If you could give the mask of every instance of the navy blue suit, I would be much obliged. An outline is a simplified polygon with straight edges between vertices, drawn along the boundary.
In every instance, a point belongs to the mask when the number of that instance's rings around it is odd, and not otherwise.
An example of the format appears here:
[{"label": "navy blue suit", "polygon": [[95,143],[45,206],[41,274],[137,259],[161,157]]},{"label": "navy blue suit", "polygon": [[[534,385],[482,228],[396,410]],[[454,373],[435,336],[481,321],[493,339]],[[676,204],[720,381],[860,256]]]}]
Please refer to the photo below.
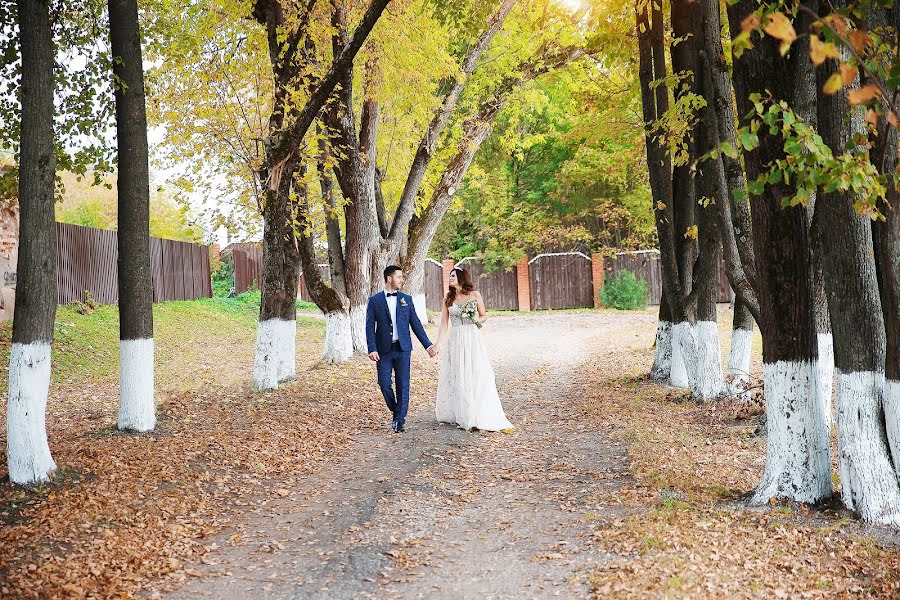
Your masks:
[{"label": "navy blue suit", "polygon": [[[407,414],[409,401],[410,357],[412,349],[410,327],[418,339],[426,349],[432,345],[415,311],[412,297],[401,292],[397,292],[396,318],[397,322],[393,324],[385,292],[379,292],[369,298],[367,305],[366,326],[368,353],[378,352],[380,359],[376,364],[379,385],[388,407],[394,415],[393,421],[403,424]],[[393,343],[393,328],[397,327],[398,341]],[[391,377],[392,371],[396,385],[396,395],[393,388]]]}]

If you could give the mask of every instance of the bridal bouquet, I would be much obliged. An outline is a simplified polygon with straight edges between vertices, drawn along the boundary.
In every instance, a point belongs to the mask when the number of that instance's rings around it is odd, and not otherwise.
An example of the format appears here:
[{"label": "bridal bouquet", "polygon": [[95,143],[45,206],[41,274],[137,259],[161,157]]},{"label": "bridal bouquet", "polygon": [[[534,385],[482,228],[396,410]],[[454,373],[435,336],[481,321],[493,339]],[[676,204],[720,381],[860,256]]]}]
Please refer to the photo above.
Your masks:
[{"label": "bridal bouquet", "polygon": [[479,329],[482,327],[482,323],[473,320],[478,315],[477,306],[477,301],[473,299],[466,303],[461,307],[461,313],[462,317],[475,324]]}]

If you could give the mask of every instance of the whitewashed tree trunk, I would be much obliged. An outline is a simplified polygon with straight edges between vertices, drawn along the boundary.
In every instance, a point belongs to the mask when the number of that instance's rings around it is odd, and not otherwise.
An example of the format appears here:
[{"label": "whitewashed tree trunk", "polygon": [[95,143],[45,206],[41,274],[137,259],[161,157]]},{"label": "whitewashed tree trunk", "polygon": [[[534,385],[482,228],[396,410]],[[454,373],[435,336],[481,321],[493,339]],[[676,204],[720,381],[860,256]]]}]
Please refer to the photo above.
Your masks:
[{"label": "whitewashed tree trunk", "polygon": [[733,329],[729,356],[728,373],[729,381],[727,390],[730,395],[738,397],[745,398],[749,396],[748,388],[750,384],[750,368],[752,349],[753,330],[739,329]]},{"label": "whitewashed tree trunk", "polygon": [[672,329],[672,356],[670,386],[691,390],[693,395],[699,398],[701,394],[699,371],[700,367],[700,349],[698,341],[697,329],[688,322],[681,322],[674,325]]},{"label": "whitewashed tree trunk", "polygon": [[826,426],[830,431],[834,424],[833,387],[834,381],[834,354],[832,333],[817,333],[818,359],[818,383],[817,394],[822,405]]},{"label": "whitewashed tree trunk", "polygon": [[654,362],[650,374],[650,378],[655,381],[666,382],[670,380],[672,365],[673,347],[672,332],[673,324],[669,321],[664,321],[660,320],[658,323],[656,339],[656,348]]},{"label": "whitewashed tree trunk", "polygon": [[13,343],[9,369],[9,399],[7,419],[7,457],[10,479],[15,484],[29,484],[45,482],[56,469],[56,465],[51,455],[46,434],[45,416],[51,371],[51,345],[45,342],[34,342],[27,344]]},{"label": "whitewashed tree trunk", "polygon": [[832,493],[829,450],[829,438],[817,393],[817,365],[807,361],[779,361],[763,365],[763,371],[766,400],[767,436],[766,466],[762,479],[750,502],[763,506],[773,498],[782,498],[813,504],[830,497]]},{"label": "whitewashed tree trunk", "polygon": [[296,320],[269,319],[259,323],[252,386],[254,391],[263,391],[276,389],[278,384],[295,378],[296,374],[295,349],[296,341]]},{"label": "whitewashed tree trunk", "polygon": [[698,354],[697,363],[697,383],[695,387],[699,390],[697,399],[705,401],[721,395],[725,392],[725,382],[721,365],[721,346],[718,333],[717,323],[713,321],[699,321],[694,328],[696,333]]},{"label": "whitewashed tree trunk", "polygon": [[900,478],[900,381],[896,380],[886,379],[883,384],[882,397],[882,403],[885,415],[886,426],[887,434],[893,463],[898,476]]},{"label": "whitewashed tree trunk", "polygon": [[350,315],[351,323],[351,332],[354,350],[357,354],[368,354],[368,349],[365,330],[366,314],[366,305],[356,306],[351,307]]},{"label": "whitewashed tree trunk", "polygon": [[118,429],[140,432],[152,431],[155,427],[156,421],[154,394],[154,339],[147,339],[120,340],[120,403],[118,419]]},{"label": "whitewashed tree trunk", "polygon": [[894,467],[891,462],[881,421],[881,409],[879,399],[879,375],[873,372],[857,372],[844,374],[837,370],[836,376],[837,392],[837,424],[839,436],[839,462],[843,501],[847,507],[857,512],[865,521],[895,526],[900,526],[900,487]]},{"label": "whitewashed tree trunk", "polygon": [[55,51],[49,3],[33,0],[21,0],[16,3],[19,29],[18,37],[21,60],[21,138],[19,146],[18,200],[20,211],[19,243],[12,343],[9,367],[7,420],[7,457],[10,480],[16,484],[30,484],[47,481],[56,467],[49,450],[45,421],[51,371],[51,349],[57,303],[57,243],[54,216],[54,185],[56,170],[56,155],[54,151],[54,130]]},{"label": "whitewashed tree trunk", "polygon": [[326,327],[325,344],[322,360],[326,363],[335,364],[350,360],[353,355],[353,339],[351,331],[351,322],[349,313],[339,311],[325,314]]},{"label": "whitewashed tree trunk", "polygon": [[428,323],[428,317],[426,301],[426,296],[424,293],[420,293],[413,296],[413,302],[416,313],[421,323],[425,324]]}]

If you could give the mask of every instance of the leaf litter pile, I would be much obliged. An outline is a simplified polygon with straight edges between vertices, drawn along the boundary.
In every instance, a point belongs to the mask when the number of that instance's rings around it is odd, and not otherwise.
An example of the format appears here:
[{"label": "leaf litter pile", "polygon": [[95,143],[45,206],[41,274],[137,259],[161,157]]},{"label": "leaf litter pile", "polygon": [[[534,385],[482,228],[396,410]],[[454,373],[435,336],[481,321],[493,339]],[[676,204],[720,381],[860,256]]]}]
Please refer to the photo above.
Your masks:
[{"label": "leaf litter pile", "polygon": [[[595,382],[583,402],[584,413],[600,427],[607,428],[628,445],[633,480],[605,501],[622,506],[631,516],[595,524],[594,538],[609,554],[609,559],[598,566],[590,578],[595,597],[746,597],[765,598],[900,597],[900,535],[885,528],[864,526],[840,506],[839,498],[823,508],[787,503],[752,508],[745,499],[759,481],[765,464],[765,438],[755,433],[760,420],[760,401],[721,401],[700,405],[645,378],[652,356],[646,348],[619,349],[594,360],[585,376]],[[832,458],[836,457],[836,442],[832,442]]]},{"label": "leaf litter pile", "polygon": [[[347,446],[353,433],[384,425],[384,413],[370,390],[371,366],[364,359],[334,368],[317,363],[322,335],[320,324],[299,328],[297,372],[301,380],[266,394],[253,394],[248,387],[253,348],[253,326],[244,326],[223,336],[218,330],[215,347],[204,358],[217,372],[189,381],[205,367],[181,358],[195,351],[195,342],[175,325],[161,336],[157,325],[157,389],[172,388],[175,377],[185,380],[182,391],[157,392],[158,427],[151,435],[122,434],[115,430],[118,386],[110,379],[52,386],[48,412],[48,434],[53,455],[60,469],[52,483],[31,490],[10,486],[5,463],[0,468],[0,598],[94,597],[133,597],[152,581],[162,588],[176,587],[194,573],[184,565],[195,564],[217,547],[205,539],[233,524],[233,518],[262,498],[281,496],[301,476],[326,464]],[[6,445],[4,429],[0,444]],[[0,415],[5,420],[5,402]]]}]

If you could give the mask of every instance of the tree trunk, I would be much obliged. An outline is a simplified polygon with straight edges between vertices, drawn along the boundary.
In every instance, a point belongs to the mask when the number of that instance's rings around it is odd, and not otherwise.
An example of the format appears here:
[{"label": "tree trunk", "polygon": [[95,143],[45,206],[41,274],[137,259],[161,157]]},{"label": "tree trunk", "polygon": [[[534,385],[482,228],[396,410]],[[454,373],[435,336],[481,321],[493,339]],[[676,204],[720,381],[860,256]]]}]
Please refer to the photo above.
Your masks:
[{"label": "tree trunk", "polygon": [[296,304],[300,267],[300,258],[295,236],[290,198],[291,188],[299,168],[292,158],[282,165],[283,171],[277,179],[269,179],[278,186],[265,191],[263,207],[263,262],[261,276],[261,303],[252,386],[255,392],[275,389],[280,383],[294,379],[296,375]]},{"label": "tree trunk", "polygon": [[149,234],[149,177],[147,128],[144,81],[137,0],[109,0],[111,52],[114,58],[113,72],[117,80],[115,87],[117,140],[118,144],[118,272],[120,339],[120,406],[118,420],[118,429],[144,432],[154,430],[156,422],[154,396],[154,351],[152,306],[153,296],[150,265]]},{"label": "tree trunk", "polygon": [[[784,183],[768,187],[763,195],[750,198],[760,313],[759,323],[763,339],[763,374],[767,407],[767,445],[765,473],[751,501],[763,505],[773,498],[783,498],[806,503],[816,503],[831,496],[829,447],[823,412],[817,397],[817,348],[812,306],[811,269],[809,257],[809,236],[803,207],[782,208],[782,199],[793,195],[794,189]],[[743,118],[753,108],[749,105],[749,93],[773,94],[775,101],[786,100],[790,105],[808,81],[799,79],[801,64],[808,61],[808,41],[798,40],[786,58],[781,56],[777,41],[767,35],[733,62],[739,112]],[[760,130],[760,147],[744,156],[748,179],[755,179],[774,160],[784,158],[782,137]],[[741,21],[760,5],[756,0],[741,0],[727,8],[732,39],[741,33]],[[810,20],[802,13],[795,23],[798,31],[807,31]]]},{"label": "tree trunk", "polygon": [[[888,438],[895,470],[900,477],[900,194],[897,187],[898,145],[898,130],[882,120],[873,147],[873,162],[886,179],[888,206],[883,208],[885,220],[872,223],[874,248],[882,310],[886,335],[886,350],[883,395],[883,402]],[[873,10],[871,14],[882,23],[900,23],[900,6],[896,2],[890,10]]]},{"label": "tree trunk", "polygon": [[57,300],[56,266],[57,260],[54,197],[56,161],[53,132],[55,51],[48,4],[40,0],[18,0],[17,8],[22,65],[21,72],[21,95],[22,103],[18,193],[20,210],[19,244],[12,347],[10,355],[7,420],[7,460],[11,482],[22,485],[46,482],[57,468],[48,445],[45,420],[51,370],[51,342],[53,337]]},{"label": "tree trunk", "polygon": [[[886,341],[875,262],[871,227],[868,219],[858,214],[853,207],[854,198],[848,193],[840,191],[830,192],[820,189],[817,195],[816,218],[828,224],[829,242],[821,244],[825,287],[833,331],[840,474],[843,504],[867,521],[900,526],[900,484],[893,466],[887,441],[887,432],[880,398]],[[818,101],[818,126],[823,139],[835,155],[843,153],[853,133],[862,131],[861,110],[849,108],[845,90],[835,94],[821,96]],[[818,71],[819,86],[823,86],[828,77],[837,70],[837,60],[828,60]]]},{"label": "tree trunk", "polygon": [[[695,225],[696,190],[693,170],[690,163],[698,155],[694,137],[690,133],[685,141],[687,158],[674,161],[672,174],[673,234],[675,257],[682,294],[679,298],[673,293],[669,300],[682,305],[682,309],[673,311],[673,346],[670,385],[699,392],[697,377],[700,357],[698,344],[695,311],[684,303],[691,292],[694,280],[693,268],[698,256],[698,245],[695,238],[687,235],[688,230]],[[671,5],[672,36],[682,39],[678,44],[670,47],[672,73],[685,77],[673,91],[676,103],[688,94],[694,92],[696,87],[695,64],[696,51],[692,20],[692,3],[688,0],[672,0]],[[658,72],[654,75],[658,79],[666,75]]]},{"label": "tree trunk", "polygon": [[816,213],[817,194],[813,194],[807,207],[807,219],[810,231],[813,298],[813,308],[817,337],[819,378],[817,388],[817,393],[829,431],[832,429],[834,412],[833,405],[834,361],[832,330],[824,281],[823,262],[822,217]]},{"label": "tree trunk", "polygon": [[339,293],[333,285],[329,285],[323,278],[319,270],[316,257],[314,231],[309,209],[307,184],[305,182],[305,167],[301,167],[295,179],[293,195],[298,198],[296,221],[298,248],[303,277],[312,299],[325,315],[326,331],[324,349],[322,358],[323,362],[333,364],[348,361],[353,355],[353,346],[350,326],[349,301],[346,295]]},{"label": "tree trunk", "polygon": [[[352,36],[346,35],[346,27],[341,27],[342,43],[335,48],[333,65],[321,81],[313,82],[307,72],[309,58],[301,55],[309,39],[306,29],[310,20],[308,14],[300,15],[299,26],[288,27],[280,3],[273,0],[260,0],[254,4],[253,16],[266,27],[269,55],[274,77],[275,98],[273,111],[269,122],[264,165],[259,174],[264,191],[262,211],[264,222],[263,247],[262,296],[253,380],[253,389],[258,391],[276,388],[279,383],[295,377],[296,299],[300,267],[300,255],[293,223],[299,207],[291,201],[290,192],[303,160],[298,154],[307,131],[338,83],[352,82],[353,62],[363,43],[390,0],[373,0]],[[310,97],[301,110],[289,110],[296,82],[306,85]],[[288,110],[292,117],[285,128]],[[334,11],[343,15],[340,8]]]},{"label": "tree trunk", "polygon": [[[745,307],[758,319],[759,314],[758,301],[755,292],[755,261],[752,245],[751,220],[746,195],[746,184],[741,162],[722,153],[709,167],[714,169],[711,175],[714,179],[717,200],[716,204],[726,270],[730,283]],[[712,126],[707,131],[711,141],[711,147],[718,147],[721,142],[729,142],[734,148],[738,148],[735,117],[732,103],[733,93],[730,74],[725,59],[721,37],[721,23],[720,6],[717,0],[703,0],[701,35],[703,43],[700,53],[703,77],[704,97],[714,113],[709,118]],[[741,201],[735,198],[736,193]]]},{"label": "tree trunk", "polygon": [[746,305],[740,299],[736,299],[734,309],[732,333],[727,377],[729,394],[736,397],[749,397],[750,373],[750,366],[752,351],[753,325],[754,321],[753,317]]},{"label": "tree trunk", "polygon": [[340,217],[341,209],[334,190],[334,181],[327,166],[330,159],[327,146],[323,139],[320,143],[320,151],[317,167],[322,197],[326,206],[326,232],[328,259],[331,286],[338,294],[346,295],[344,253],[340,225]]},{"label": "tree trunk", "polygon": [[[816,194],[813,193],[807,206],[807,222],[810,232],[810,246],[812,273],[814,322],[817,334],[818,365],[817,396],[822,407],[827,429],[831,430],[833,423],[833,401],[834,364],[832,335],[822,268],[822,255],[821,251],[822,237],[821,220],[816,217]],[[817,108],[819,89],[817,85],[815,69],[811,61],[803,61],[798,68],[799,72],[798,79],[802,84],[798,85],[792,105],[797,115],[813,127],[817,127]],[[814,10],[816,5],[810,5]]]},{"label": "tree trunk", "polygon": [[663,286],[662,296],[660,301],[658,323],[655,346],[656,348],[654,362],[650,372],[650,378],[655,381],[668,382],[670,376],[671,364],[672,342],[672,332],[671,311],[665,288]]},{"label": "tree trunk", "polygon": [[670,156],[667,149],[656,140],[651,126],[668,111],[668,91],[664,85],[652,85],[666,77],[664,34],[664,26],[661,8],[658,4],[637,2],[636,9],[639,55],[639,72],[649,180],[653,201],[654,215],[660,248],[660,262],[665,293],[662,301],[668,305],[668,314],[662,306],[660,314],[672,320],[671,337],[670,382],[678,376],[679,368],[682,372],[681,379],[687,379],[682,357],[683,347],[693,341],[696,351],[696,342],[686,314],[684,302],[684,291],[680,274],[674,222],[673,181]]}]

